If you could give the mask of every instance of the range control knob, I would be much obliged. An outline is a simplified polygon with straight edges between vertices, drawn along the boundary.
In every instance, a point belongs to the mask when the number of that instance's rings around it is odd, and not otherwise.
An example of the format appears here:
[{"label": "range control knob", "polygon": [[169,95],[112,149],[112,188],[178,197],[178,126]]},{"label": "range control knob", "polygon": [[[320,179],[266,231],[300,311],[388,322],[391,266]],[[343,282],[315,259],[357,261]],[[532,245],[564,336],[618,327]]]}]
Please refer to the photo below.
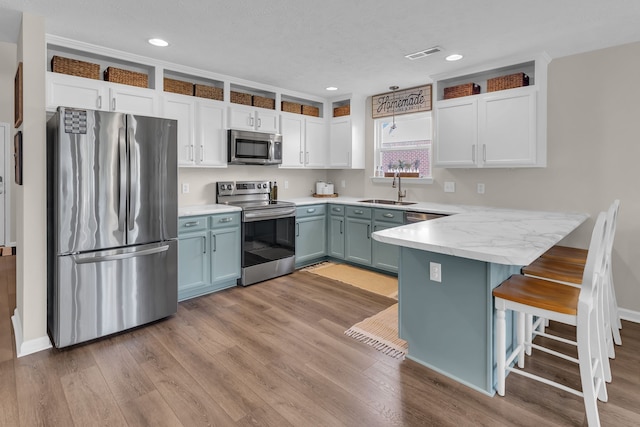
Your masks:
[{"label": "range control knob", "polygon": [[232,184],[228,184],[226,187],[227,190],[232,190],[233,188]]}]

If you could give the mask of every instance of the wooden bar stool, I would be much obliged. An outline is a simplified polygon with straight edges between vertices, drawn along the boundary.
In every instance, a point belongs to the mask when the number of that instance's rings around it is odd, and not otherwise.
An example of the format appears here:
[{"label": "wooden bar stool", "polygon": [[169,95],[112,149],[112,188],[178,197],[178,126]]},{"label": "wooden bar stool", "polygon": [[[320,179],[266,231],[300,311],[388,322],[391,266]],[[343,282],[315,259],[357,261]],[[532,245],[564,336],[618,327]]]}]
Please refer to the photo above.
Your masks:
[{"label": "wooden bar stool", "polygon": [[[603,344],[604,324],[601,318],[603,314],[602,299],[605,268],[605,234],[606,216],[602,212],[597,219],[593,231],[586,265],[581,286],[577,287],[520,275],[513,275],[493,290],[496,310],[496,339],[497,391],[500,396],[505,395],[505,380],[507,372],[513,372],[583,397],[588,424],[592,426],[600,426],[597,404],[597,399],[606,402],[608,398],[606,388],[604,364],[609,362]],[[578,359],[530,342],[531,336],[525,334],[525,316],[536,316],[576,326],[577,338]],[[578,364],[580,373],[582,390],[576,390],[548,379],[523,370],[525,362],[525,349],[529,346]],[[506,354],[506,310],[511,310],[517,313],[516,329],[517,333],[517,344],[510,355]],[[518,368],[510,367],[517,357]],[[557,337],[561,341],[571,343],[571,341]]]},{"label": "wooden bar stool", "polygon": [[[522,268],[522,273],[525,275],[577,286],[581,283],[588,250],[561,246],[554,246],[534,262]],[[607,212],[606,244],[605,253],[607,270],[604,278],[606,291],[604,295],[605,323],[610,327],[613,340],[607,338],[609,357],[614,358],[616,353],[613,344],[622,345],[619,329],[622,327],[613,282],[611,261],[618,213],[620,204],[619,200],[615,200]],[[585,262],[581,261],[584,256]]]}]

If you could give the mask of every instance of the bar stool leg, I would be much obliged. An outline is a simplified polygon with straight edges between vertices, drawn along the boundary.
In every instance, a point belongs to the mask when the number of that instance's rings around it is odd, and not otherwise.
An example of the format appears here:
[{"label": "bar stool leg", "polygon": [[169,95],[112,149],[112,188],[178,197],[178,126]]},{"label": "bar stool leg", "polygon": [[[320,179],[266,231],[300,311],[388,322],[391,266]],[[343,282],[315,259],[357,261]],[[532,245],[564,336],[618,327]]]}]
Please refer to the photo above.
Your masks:
[{"label": "bar stool leg", "polygon": [[500,396],[505,396],[506,359],[506,320],[504,307],[502,308],[496,307],[496,351],[497,373],[497,391]]},{"label": "bar stool leg", "polygon": [[525,317],[525,313],[521,312],[518,312],[517,317],[517,332],[518,356],[518,368],[524,368],[525,356],[525,330],[526,326]]}]

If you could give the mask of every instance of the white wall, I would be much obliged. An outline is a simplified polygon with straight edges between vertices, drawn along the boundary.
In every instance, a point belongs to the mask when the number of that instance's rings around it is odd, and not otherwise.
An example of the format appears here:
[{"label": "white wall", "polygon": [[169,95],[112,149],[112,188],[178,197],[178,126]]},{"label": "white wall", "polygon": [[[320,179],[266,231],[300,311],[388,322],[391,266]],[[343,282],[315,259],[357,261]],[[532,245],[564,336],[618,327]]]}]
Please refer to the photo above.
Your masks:
[{"label": "white wall", "polygon": [[[216,181],[255,180],[261,180],[276,181],[278,185],[278,198],[281,199],[310,196],[315,190],[315,182],[319,180],[326,180],[327,170],[312,170],[308,169],[300,170],[279,169],[275,166],[255,166],[231,165],[227,168],[206,169],[188,168],[179,168],[179,205],[184,206],[202,204],[214,204],[216,191],[215,185]],[[190,190],[188,194],[181,194],[182,183],[188,183]],[[289,189],[284,187],[287,180]]]},{"label": "white wall", "polygon": [[[640,131],[637,124],[640,117],[640,85],[637,80],[640,73],[640,42],[553,60],[549,66],[548,83],[548,167],[539,169],[435,169],[433,185],[413,186],[403,185],[407,190],[407,200],[413,200],[483,205],[512,208],[588,212],[592,217],[564,241],[568,245],[587,247],[590,234],[597,212],[606,209],[615,198],[621,199],[621,205],[613,257],[615,286],[620,306],[640,314],[640,198],[638,172],[640,161]],[[344,193],[348,195],[387,198],[395,198],[396,193],[389,183],[373,184],[369,178],[373,169],[373,127],[369,105],[367,132],[367,171],[330,172],[328,178],[336,182],[344,179],[353,184]],[[443,193],[443,181],[455,181],[456,193]],[[485,183],[486,192],[483,196],[476,193],[476,183]]]},{"label": "white wall", "polygon": [[50,346],[46,331],[47,268],[46,263],[46,206],[45,153],[46,149],[45,118],[45,46],[44,19],[24,13],[18,43],[18,61],[23,61],[23,123],[21,127],[23,134],[23,186],[15,186],[17,219],[16,224],[17,257],[16,264],[16,308],[13,319],[18,355],[20,356]]}]

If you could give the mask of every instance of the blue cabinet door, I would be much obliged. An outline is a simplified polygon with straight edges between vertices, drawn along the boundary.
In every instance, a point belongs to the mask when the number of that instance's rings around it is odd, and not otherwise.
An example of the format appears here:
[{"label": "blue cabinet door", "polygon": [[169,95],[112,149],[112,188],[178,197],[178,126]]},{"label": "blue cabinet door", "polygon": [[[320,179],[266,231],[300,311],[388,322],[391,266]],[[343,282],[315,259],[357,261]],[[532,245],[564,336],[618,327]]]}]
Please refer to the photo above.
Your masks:
[{"label": "blue cabinet door", "polygon": [[328,251],[328,255],[335,258],[344,259],[345,255],[345,220],[344,216],[337,216],[331,215],[329,221]]},{"label": "blue cabinet door", "polygon": [[[372,258],[373,266],[380,269],[396,273],[398,272],[398,265],[399,261],[400,247],[395,245],[391,245],[374,240],[372,242]],[[374,231],[379,231],[390,228],[399,226],[401,224],[386,222],[374,221]]]},{"label": "blue cabinet door", "polygon": [[312,260],[324,257],[326,254],[326,224],[325,215],[320,216],[316,216],[296,219],[296,265],[300,265]]},{"label": "blue cabinet door", "polygon": [[240,250],[241,236],[239,227],[232,227],[228,228],[223,228],[210,231],[210,243],[212,280],[213,289],[216,290],[236,285],[236,279],[240,277],[241,272],[240,267],[240,260],[241,254]]},{"label": "blue cabinet door", "polygon": [[178,266],[179,272],[178,277],[178,300],[180,301],[209,292],[211,288],[210,281],[208,238],[207,230],[202,232],[180,234],[178,241],[179,254],[178,256],[179,262]]},{"label": "blue cabinet door", "polygon": [[371,219],[349,218],[346,219],[346,237],[345,246],[346,254],[345,259],[348,261],[371,266],[372,250],[371,225]]}]

